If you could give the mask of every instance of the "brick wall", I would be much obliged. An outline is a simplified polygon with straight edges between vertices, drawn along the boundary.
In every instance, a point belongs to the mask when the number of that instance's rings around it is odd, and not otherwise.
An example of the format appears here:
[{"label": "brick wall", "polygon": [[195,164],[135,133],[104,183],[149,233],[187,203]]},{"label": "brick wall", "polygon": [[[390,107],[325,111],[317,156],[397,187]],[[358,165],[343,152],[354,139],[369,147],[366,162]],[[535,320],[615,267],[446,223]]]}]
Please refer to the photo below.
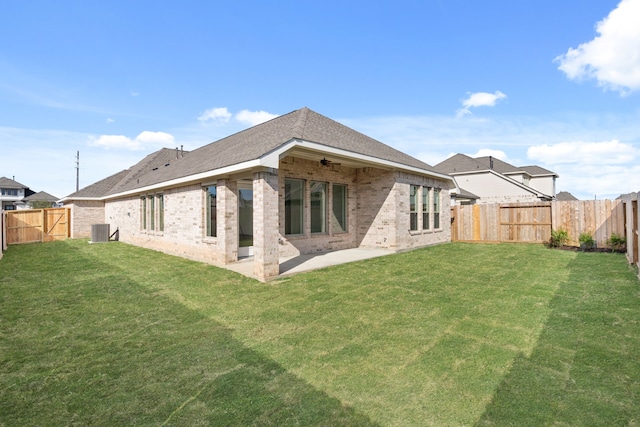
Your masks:
[{"label": "brick wall", "polygon": [[[451,210],[450,208],[451,198],[445,182],[431,178],[418,176],[397,171],[395,188],[397,189],[398,222],[396,231],[397,235],[397,250],[406,250],[451,241]],[[418,196],[418,231],[410,231],[410,185],[417,185],[421,187],[439,188],[441,190],[440,195],[440,226],[438,229],[422,230],[421,200]],[[431,199],[429,203],[434,203]]]},{"label": "brick wall", "polygon": [[398,200],[397,195],[398,190],[395,186],[395,172],[371,168],[358,169],[356,190],[357,194],[357,217],[358,221],[357,228],[357,238],[358,246],[384,248],[394,250],[398,249],[397,244],[396,222],[398,218],[399,203],[403,203],[402,199]]},{"label": "brick wall", "polygon": [[[322,166],[319,162],[286,156],[281,162],[276,176],[263,171],[255,174],[254,203],[260,204],[261,213],[254,207],[254,211],[271,221],[265,226],[254,224],[254,238],[261,239],[263,252],[255,254],[262,263],[255,274],[273,275],[272,257],[274,248],[281,257],[359,247],[371,247],[402,250],[450,241],[450,195],[445,188],[441,194],[441,230],[409,232],[409,188],[410,184],[442,188],[445,182],[409,174],[372,168],[356,169],[339,165]],[[196,184],[151,194],[164,194],[164,231],[158,230],[159,220],[156,216],[155,230],[141,230],[141,214],[142,206],[139,195],[107,202],[105,208],[87,206],[96,217],[88,221],[87,229],[90,234],[90,223],[109,222],[113,233],[117,227],[121,241],[200,261],[221,265],[236,261],[238,249],[237,202],[237,181],[227,178],[215,181],[218,187],[218,220],[217,237],[206,237],[206,187]],[[327,182],[327,213],[331,219],[332,184],[347,185],[347,232],[334,232],[330,219],[325,233],[312,234],[310,218],[310,181]],[[285,178],[301,179],[305,181],[305,214],[304,233],[299,236],[285,236]],[[277,245],[273,246],[264,242],[277,240]],[[254,246],[260,244],[254,240]]]},{"label": "brick wall", "polygon": [[105,224],[105,204],[101,201],[89,201],[77,200],[70,204],[66,204],[63,206],[71,208],[71,238],[91,238],[91,225],[96,224]]},{"label": "brick wall", "polygon": [[158,230],[159,224],[157,215],[155,223],[156,230],[141,230],[141,214],[142,208],[140,196],[134,196],[107,203],[105,216],[111,225],[112,233],[116,226],[119,230],[119,237],[121,241],[179,256],[199,261],[220,264],[221,262],[216,250],[217,242],[216,238],[205,238],[206,233],[204,220],[205,212],[205,191],[201,185],[193,185],[184,187],[148,194],[163,194],[164,204],[164,231]]},{"label": "brick wall", "polygon": [[[384,248],[394,250],[405,250],[450,241],[450,196],[445,182],[434,179],[401,172],[389,171],[383,171],[373,168],[363,168],[358,171],[357,187],[358,197],[358,238],[359,246]],[[420,222],[419,231],[410,231],[410,185],[424,186],[441,189],[440,229],[423,231]]]},{"label": "brick wall", "polygon": [[[280,256],[293,256],[304,254],[357,247],[357,201],[356,196],[357,192],[355,183],[357,178],[356,169],[337,165],[323,166],[319,162],[290,157],[281,159],[279,173],[279,206]],[[347,233],[334,233],[330,225],[327,233],[319,234],[312,234],[309,214],[305,215],[304,235],[298,236],[285,236],[285,178],[301,179],[305,181],[304,211],[308,214],[310,207],[310,181],[328,182],[328,191],[331,192],[331,184],[338,184],[347,185]],[[331,199],[331,193],[328,198]]]},{"label": "brick wall", "polygon": [[528,194],[526,195],[510,195],[490,196],[486,197],[484,196],[476,201],[477,204],[485,204],[508,203],[529,203],[541,201],[538,197],[532,194]]}]

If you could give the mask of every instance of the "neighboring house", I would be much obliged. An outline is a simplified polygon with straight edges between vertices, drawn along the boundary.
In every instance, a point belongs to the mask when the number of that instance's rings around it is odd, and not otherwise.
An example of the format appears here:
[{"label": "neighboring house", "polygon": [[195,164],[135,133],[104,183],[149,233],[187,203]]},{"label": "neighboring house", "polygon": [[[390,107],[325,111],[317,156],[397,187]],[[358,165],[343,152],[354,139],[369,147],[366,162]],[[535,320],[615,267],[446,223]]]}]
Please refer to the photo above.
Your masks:
[{"label": "neighboring house", "polygon": [[474,158],[461,154],[457,154],[434,166],[434,170],[452,176],[456,183],[456,189],[451,192],[455,204],[530,202],[542,200],[553,200],[555,196],[555,182],[559,175],[538,166],[529,166],[517,167],[490,156]]},{"label": "neighboring house", "polygon": [[580,199],[578,199],[570,193],[565,191],[561,191],[556,194],[556,200],[559,201],[576,201]]},{"label": "neighboring house", "polygon": [[32,209],[36,208],[38,209],[55,207],[58,206],[58,198],[44,191],[41,191],[28,196],[23,199],[25,209]]},{"label": "neighboring house", "polygon": [[91,224],[109,223],[112,233],[117,227],[121,241],[219,265],[234,263],[244,256],[253,256],[253,275],[263,281],[278,276],[280,257],[360,247],[389,249],[399,251],[450,241],[450,189],[455,187],[451,177],[412,157],[306,108],[302,108],[184,154],[170,149],[163,149],[151,154],[131,168],[100,181],[66,197],[61,201],[72,209],[72,237],[89,237]]},{"label": "neighboring house", "polygon": [[24,205],[23,199],[28,196],[34,193],[26,186],[12,179],[4,177],[0,177],[0,194],[1,210],[15,210],[23,207]]}]

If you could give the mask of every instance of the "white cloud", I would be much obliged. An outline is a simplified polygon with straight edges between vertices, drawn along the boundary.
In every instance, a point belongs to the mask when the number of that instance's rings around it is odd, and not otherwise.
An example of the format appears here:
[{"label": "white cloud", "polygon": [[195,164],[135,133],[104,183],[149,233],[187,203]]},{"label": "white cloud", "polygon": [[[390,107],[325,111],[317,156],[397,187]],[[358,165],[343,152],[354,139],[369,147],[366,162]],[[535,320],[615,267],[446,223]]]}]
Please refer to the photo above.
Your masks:
[{"label": "white cloud", "polygon": [[220,124],[228,123],[232,115],[226,107],[218,107],[216,108],[212,108],[207,110],[198,117],[198,120],[204,122],[212,122]]},{"label": "white cloud", "polygon": [[124,135],[102,135],[98,137],[91,136],[88,145],[90,146],[108,149],[144,150],[150,147],[161,147],[172,146],[175,138],[170,134],[163,132],[142,131],[134,140]]},{"label": "white cloud", "polygon": [[240,122],[248,125],[253,126],[263,123],[274,118],[278,117],[278,115],[269,113],[264,111],[256,111],[242,110],[235,115],[235,119]]},{"label": "white cloud", "polygon": [[175,138],[171,134],[164,132],[159,132],[143,131],[136,137],[136,141],[138,141],[143,144],[149,144],[172,145]]},{"label": "white cloud", "polygon": [[140,93],[136,91],[130,91],[130,95],[133,97],[136,97],[140,95]]},{"label": "white cloud", "polygon": [[503,161],[508,162],[508,157],[506,153],[504,151],[500,150],[482,148],[482,149],[478,150],[475,154],[469,154],[469,156],[474,158],[478,157],[482,157],[491,156],[498,159]]},{"label": "white cloud", "polygon": [[107,118],[106,121],[107,124],[110,124],[115,122],[115,120],[111,118]]},{"label": "white cloud", "polygon": [[469,108],[473,108],[485,106],[495,106],[498,100],[508,97],[500,91],[497,91],[493,93],[483,92],[469,93],[467,98],[462,101],[463,107],[456,112],[458,117],[472,114]]},{"label": "white cloud", "polygon": [[608,164],[616,165],[633,162],[639,150],[632,145],[622,143],[617,140],[601,142],[563,142],[553,145],[543,145],[531,146],[527,151],[527,157],[531,159],[553,165],[566,164],[599,165]]},{"label": "white cloud", "polygon": [[207,110],[198,117],[198,121],[220,125],[225,125],[229,123],[232,116],[236,122],[246,125],[253,126],[257,125],[279,116],[278,115],[269,113],[265,111],[256,111],[242,110],[235,114],[235,115],[230,112],[227,107],[215,107]]},{"label": "white cloud", "polygon": [[557,187],[558,191],[568,191],[580,199],[614,199],[621,194],[632,192],[640,191],[640,165],[621,165],[615,166],[604,164],[599,165],[595,164],[588,165],[580,164],[575,164],[565,165],[561,168],[555,170],[560,176]]},{"label": "white cloud", "polygon": [[596,24],[596,30],[599,35],[589,42],[581,44],[576,48],[569,48],[566,53],[555,58],[556,62],[560,64],[558,68],[566,74],[568,78],[573,80],[596,79],[599,85],[605,88],[618,91],[624,95],[631,91],[640,89],[640,0],[622,0],[614,10],[605,18]]},{"label": "white cloud", "polygon": [[[580,199],[599,198],[614,198],[621,194],[640,190],[640,127],[636,125],[640,120],[640,111],[611,115],[575,114],[543,118],[523,116],[511,117],[496,116],[484,121],[470,120],[460,120],[452,116],[403,116],[359,118],[339,121],[378,140],[390,145],[431,165],[435,165],[456,153],[464,153],[472,156],[481,155],[491,155],[517,166],[536,164],[560,175],[556,187],[558,191],[569,191]],[[507,159],[500,157],[498,152],[505,152]]]}]

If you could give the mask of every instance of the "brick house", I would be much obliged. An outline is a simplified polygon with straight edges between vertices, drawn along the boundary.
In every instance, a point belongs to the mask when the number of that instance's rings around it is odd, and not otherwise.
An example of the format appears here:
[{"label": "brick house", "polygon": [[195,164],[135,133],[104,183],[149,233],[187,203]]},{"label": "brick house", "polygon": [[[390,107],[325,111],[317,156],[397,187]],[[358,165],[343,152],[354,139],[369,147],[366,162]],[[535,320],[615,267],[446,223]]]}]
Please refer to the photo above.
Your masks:
[{"label": "brick house", "polygon": [[451,177],[435,171],[431,166],[306,108],[302,108],[189,152],[179,150],[163,149],[149,155],[136,165],[67,196],[61,201],[72,209],[72,238],[89,238],[92,223],[109,223],[112,231],[118,228],[120,241],[222,266],[237,262],[240,258],[253,257],[253,276],[263,281],[279,275],[279,258],[321,252],[361,247],[381,248],[400,251],[450,241],[450,191],[455,185]]}]

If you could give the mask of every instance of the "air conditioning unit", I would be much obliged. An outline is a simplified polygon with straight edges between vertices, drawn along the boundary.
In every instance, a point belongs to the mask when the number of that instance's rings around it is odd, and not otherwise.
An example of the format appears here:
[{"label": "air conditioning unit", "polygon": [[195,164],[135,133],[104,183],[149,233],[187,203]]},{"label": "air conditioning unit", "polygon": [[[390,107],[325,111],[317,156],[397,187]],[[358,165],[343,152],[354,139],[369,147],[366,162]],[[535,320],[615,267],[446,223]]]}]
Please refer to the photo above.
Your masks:
[{"label": "air conditioning unit", "polygon": [[108,242],[110,234],[110,224],[92,224],[91,229],[91,239],[90,243]]}]

